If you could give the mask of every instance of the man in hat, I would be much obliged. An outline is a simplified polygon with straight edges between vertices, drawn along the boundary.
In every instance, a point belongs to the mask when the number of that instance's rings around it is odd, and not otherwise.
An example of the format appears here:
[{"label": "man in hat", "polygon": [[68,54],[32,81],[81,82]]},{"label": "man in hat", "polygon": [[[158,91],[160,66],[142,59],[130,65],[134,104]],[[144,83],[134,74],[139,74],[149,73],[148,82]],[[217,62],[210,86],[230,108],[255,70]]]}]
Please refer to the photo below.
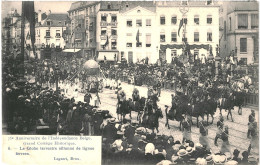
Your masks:
[{"label": "man in hat", "polygon": [[90,102],[90,99],[92,99],[92,97],[90,93],[88,92],[87,92],[84,97],[84,103],[85,101],[88,106]]},{"label": "man in hat", "polygon": [[219,152],[225,154],[223,153],[227,152],[231,153],[230,148],[229,139],[229,135],[228,126],[225,126],[223,133],[221,134],[221,138],[223,142],[220,150],[221,151]]},{"label": "man in hat", "polygon": [[221,138],[221,135],[223,131],[224,123],[223,124],[224,120],[223,116],[220,116],[220,118],[218,122],[217,123],[217,130],[214,142],[215,146],[218,146],[217,142],[218,138]]},{"label": "man in hat", "polygon": [[106,138],[108,143],[112,143],[116,138],[117,134],[117,130],[115,126],[115,118],[110,118],[112,119],[108,120],[108,124],[104,127],[103,134],[103,138]]},{"label": "man in hat", "polygon": [[132,123],[134,124],[129,124],[126,128],[124,134],[124,135],[127,139],[130,144],[132,144],[135,133],[137,123]]},{"label": "man in hat", "polygon": [[102,112],[101,110],[97,110],[94,114],[93,117],[94,131],[94,135],[99,136],[101,135],[100,125],[101,125],[103,121]]},{"label": "man in hat", "polygon": [[255,120],[255,111],[253,110],[251,110],[251,114],[249,116],[248,130],[247,134],[247,138],[250,138],[251,131],[253,130],[253,123]]}]

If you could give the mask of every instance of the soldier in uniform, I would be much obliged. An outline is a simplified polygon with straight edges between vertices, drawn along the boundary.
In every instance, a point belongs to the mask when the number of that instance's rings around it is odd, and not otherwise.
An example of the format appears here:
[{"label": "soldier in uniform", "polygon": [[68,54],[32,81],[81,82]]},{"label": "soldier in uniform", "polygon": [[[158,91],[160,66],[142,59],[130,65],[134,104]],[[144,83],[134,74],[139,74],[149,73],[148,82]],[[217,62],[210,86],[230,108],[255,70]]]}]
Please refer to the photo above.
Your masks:
[{"label": "soldier in uniform", "polygon": [[253,128],[253,123],[255,120],[255,111],[253,110],[251,110],[251,114],[249,116],[248,130],[247,134],[247,138],[250,138],[250,135]]},{"label": "soldier in uniform", "polygon": [[218,146],[217,142],[218,138],[221,138],[221,135],[223,131],[224,123],[223,124],[224,120],[223,116],[222,115],[217,123],[217,129],[218,127],[216,134],[214,142],[215,146]]}]

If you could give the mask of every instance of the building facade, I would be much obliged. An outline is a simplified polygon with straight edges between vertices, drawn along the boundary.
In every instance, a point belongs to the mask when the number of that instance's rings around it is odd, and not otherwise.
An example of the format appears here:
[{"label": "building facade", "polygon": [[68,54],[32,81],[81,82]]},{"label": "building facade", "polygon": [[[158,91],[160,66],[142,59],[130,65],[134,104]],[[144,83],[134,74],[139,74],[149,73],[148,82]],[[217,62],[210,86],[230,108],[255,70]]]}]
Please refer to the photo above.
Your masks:
[{"label": "building facade", "polygon": [[97,41],[96,54],[97,56],[99,61],[106,59],[106,60],[113,61],[116,59],[119,59],[118,42],[118,22],[120,3],[118,2],[108,2],[105,1],[100,3],[100,8],[98,12],[97,11],[96,26],[96,43]]},{"label": "building facade", "polygon": [[68,18],[66,13],[62,14],[58,13],[49,13],[46,18],[42,18],[42,14],[40,10],[38,13],[38,20],[35,27],[35,45],[39,50],[41,47],[45,47],[47,45],[54,48],[57,47],[64,49],[66,45],[64,37],[64,34],[66,30],[67,26],[67,22]]},{"label": "building facade", "polygon": [[258,27],[259,21],[259,16],[258,14],[259,10],[259,6],[258,2],[222,2],[222,14],[220,28],[221,26],[221,36],[222,36],[220,40],[221,44],[221,54],[225,57],[235,54],[238,60],[242,64],[250,64],[258,61],[258,51],[259,39],[258,41],[259,33]]},{"label": "building facade", "polygon": [[[158,0],[156,9],[157,17],[156,15],[157,31],[157,36],[159,39],[159,48],[160,46],[159,58],[168,62],[171,62],[172,57],[181,55],[183,52],[183,40],[186,40],[190,50],[191,55],[196,57],[192,58],[207,58],[210,52],[210,48],[214,57],[216,54],[215,50],[219,44],[219,6],[212,1],[177,1],[173,2],[171,1],[159,2]],[[183,23],[186,22],[186,27],[179,28],[183,17]],[[185,32],[184,28],[186,28]]]},{"label": "building facade", "polygon": [[96,1],[82,1],[78,2],[73,2],[68,13],[70,19],[70,23],[68,25],[68,30],[67,34],[68,34],[66,46],[71,49],[79,49],[81,50],[81,54],[84,56],[94,57],[96,53],[96,21],[97,11],[99,11],[100,6],[100,2]]}]

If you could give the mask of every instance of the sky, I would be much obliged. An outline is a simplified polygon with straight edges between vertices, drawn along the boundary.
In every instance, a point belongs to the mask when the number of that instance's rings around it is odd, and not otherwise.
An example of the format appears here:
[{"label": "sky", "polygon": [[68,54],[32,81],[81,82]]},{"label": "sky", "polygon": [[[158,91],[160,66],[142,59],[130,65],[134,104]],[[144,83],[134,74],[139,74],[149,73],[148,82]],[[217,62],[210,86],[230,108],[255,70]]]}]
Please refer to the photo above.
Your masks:
[{"label": "sky", "polygon": [[[35,1],[35,10],[37,13],[39,9],[40,11],[48,13],[50,9],[52,13],[67,13],[70,7],[73,2],[74,1]],[[20,1],[9,1],[3,0],[2,3],[2,17],[5,17],[9,11],[13,8],[17,9],[18,13],[21,14],[21,10],[22,2]]]}]

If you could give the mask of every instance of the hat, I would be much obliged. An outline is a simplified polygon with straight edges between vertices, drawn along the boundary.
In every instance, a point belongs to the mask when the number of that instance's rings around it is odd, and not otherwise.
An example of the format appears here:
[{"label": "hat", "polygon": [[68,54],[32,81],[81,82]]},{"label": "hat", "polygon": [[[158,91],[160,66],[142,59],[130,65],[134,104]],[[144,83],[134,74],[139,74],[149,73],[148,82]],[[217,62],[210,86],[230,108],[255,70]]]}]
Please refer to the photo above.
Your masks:
[{"label": "hat", "polygon": [[195,145],[195,149],[202,148],[203,147],[200,143],[196,143]]},{"label": "hat", "polygon": [[193,151],[193,148],[191,147],[187,147],[186,150],[189,154],[190,153]]},{"label": "hat", "polygon": [[123,149],[122,142],[124,142],[120,139],[119,139],[115,140],[115,141],[112,145],[113,147],[120,151],[124,150]]},{"label": "hat", "polygon": [[207,163],[206,159],[202,158],[197,158],[196,163],[196,165],[207,165]]},{"label": "hat", "polygon": [[169,160],[162,160],[162,161],[156,164],[157,165],[171,165],[173,163]]},{"label": "hat", "polygon": [[237,165],[238,163],[238,162],[234,160],[230,160],[226,162],[225,165]]},{"label": "hat", "polygon": [[208,162],[211,162],[212,160],[212,155],[208,155],[206,158],[207,163]]},{"label": "hat", "polygon": [[76,110],[76,107],[74,105],[73,110]]},{"label": "hat", "polygon": [[214,163],[217,164],[224,164],[226,161],[226,156],[224,155],[214,155],[213,158]]},{"label": "hat", "polygon": [[174,162],[178,160],[179,158],[180,157],[173,154],[171,158],[172,162]]},{"label": "hat", "polygon": [[178,151],[177,154],[179,156],[184,156],[188,154],[188,152],[184,149],[182,149]]},{"label": "hat", "polygon": [[145,147],[145,154],[149,153],[153,155],[154,153],[155,147],[153,143],[148,143]]},{"label": "hat", "polygon": [[115,118],[111,118],[107,121],[110,123],[115,123]]}]

